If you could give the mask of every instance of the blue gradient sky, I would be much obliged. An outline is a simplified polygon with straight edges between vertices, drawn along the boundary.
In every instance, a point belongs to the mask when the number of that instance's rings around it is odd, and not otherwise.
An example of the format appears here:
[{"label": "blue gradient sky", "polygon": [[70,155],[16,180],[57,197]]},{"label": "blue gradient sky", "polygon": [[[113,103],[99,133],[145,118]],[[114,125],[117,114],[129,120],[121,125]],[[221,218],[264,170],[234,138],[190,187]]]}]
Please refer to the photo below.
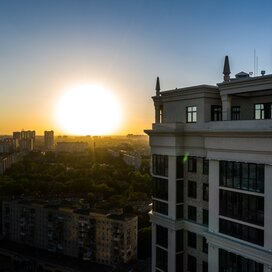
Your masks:
[{"label": "blue gradient sky", "polygon": [[54,114],[56,103],[66,89],[81,83],[94,83],[109,88],[120,101],[125,117],[121,129],[116,133],[142,133],[143,128],[149,128],[153,120],[153,106],[150,97],[155,93],[154,89],[156,76],[160,76],[162,90],[200,84],[214,84],[222,81],[222,68],[224,56],[229,54],[232,76],[242,70],[246,72],[253,71],[253,53],[255,47],[258,58],[259,73],[263,69],[272,74],[272,37],[271,33],[272,19],[272,1],[214,1],[192,0],[188,1],[144,0],[76,0],[32,0],[1,0],[0,6],[0,134],[20,129],[35,129],[40,133],[45,129],[53,129],[60,133],[63,132],[56,126]]}]

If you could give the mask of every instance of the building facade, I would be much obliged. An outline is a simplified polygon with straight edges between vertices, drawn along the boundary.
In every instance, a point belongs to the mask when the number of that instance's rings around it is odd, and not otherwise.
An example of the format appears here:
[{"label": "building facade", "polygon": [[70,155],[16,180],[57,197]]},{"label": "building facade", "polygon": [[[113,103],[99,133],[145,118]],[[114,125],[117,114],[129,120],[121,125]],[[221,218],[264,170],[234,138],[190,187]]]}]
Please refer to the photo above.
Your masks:
[{"label": "building facade", "polygon": [[265,272],[272,271],[272,183],[272,75],[252,77],[243,72],[230,79],[229,57],[225,57],[224,72],[224,80],[216,86],[203,85],[161,92],[158,77],[156,87],[156,94],[153,98],[155,109],[155,122],[150,130],[144,131],[149,135],[152,157],[153,195],[153,209],[150,215],[152,224],[152,272],[172,272],[176,271],[205,272],[240,272]]},{"label": "building facade", "polygon": [[86,209],[77,209],[70,207],[63,207],[56,205],[50,205],[42,201],[30,201],[15,200],[11,201],[3,201],[2,210],[2,224],[3,236],[8,240],[38,248],[87,261],[110,265],[125,263],[137,257],[137,216],[126,215],[119,211],[112,212],[108,212]]},{"label": "building facade", "polygon": [[44,131],[44,140],[45,150],[51,151],[54,150],[54,131],[52,130],[50,131]]}]

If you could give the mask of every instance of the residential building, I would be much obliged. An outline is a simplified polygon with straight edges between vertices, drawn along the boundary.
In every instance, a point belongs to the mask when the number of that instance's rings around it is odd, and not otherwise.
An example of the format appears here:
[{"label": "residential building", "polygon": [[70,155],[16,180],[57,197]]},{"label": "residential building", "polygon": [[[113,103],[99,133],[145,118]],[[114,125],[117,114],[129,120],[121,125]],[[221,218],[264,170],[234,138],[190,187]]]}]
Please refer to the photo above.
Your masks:
[{"label": "residential building", "polygon": [[228,57],[226,57],[223,72],[224,76],[223,81],[215,86],[203,85],[160,92],[159,78],[157,78],[156,94],[153,98],[155,109],[155,122],[150,130],[144,131],[149,134],[152,158],[153,194],[153,209],[150,214],[152,225],[152,272],[178,272],[183,271],[198,272],[205,271],[214,272],[237,271],[265,272],[272,271],[272,183],[272,74],[253,77],[243,72],[237,74],[234,78],[230,78],[230,69]]},{"label": "residential building", "polygon": [[13,201],[3,201],[2,208],[2,225],[3,235],[7,240],[56,253],[88,261],[111,265],[129,262],[137,257],[137,216],[124,214],[122,210],[114,211],[105,211],[90,209],[77,209],[70,206],[65,207],[43,201],[11,200]]},{"label": "residential building", "polygon": [[52,130],[50,131],[44,131],[44,141],[45,149],[49,151],[52,151],[54,148],[54,131]]},{"label": "residential building", "polygon": [[18,132],[13,132],[13,138],[18,140],[19,142],[19,150],[22,151],[26,152],[33,151],[35,144],[36,132],[34,131],[29,131],[31,130],[26,131],[22,130],[21,132],[17,131]]}]

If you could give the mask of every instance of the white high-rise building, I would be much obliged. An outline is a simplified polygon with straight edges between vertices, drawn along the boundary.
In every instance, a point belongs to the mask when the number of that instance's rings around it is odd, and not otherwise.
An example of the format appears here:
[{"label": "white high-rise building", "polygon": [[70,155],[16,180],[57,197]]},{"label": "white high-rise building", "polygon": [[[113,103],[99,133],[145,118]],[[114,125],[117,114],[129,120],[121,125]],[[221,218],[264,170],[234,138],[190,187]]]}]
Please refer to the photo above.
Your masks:
[{"label": "white high-rise building", "polygon": [[149,135],[152,157],[152,175],[154,180],[153,201],[153,209],[151,213],[152,229],[152,272],[179,272],[183,271],[198,272],[230,272],[265,272],[272,271],[272,107],[272,74],[252,77],[243,72],[230,79],[229,57],[226,57],[224,67],[224,81],[216,86],[203,85],[160,92],[159,78],[157,79],[156,94],[153,98],[155,109],[155,122],[150,130],[144,131]]}]

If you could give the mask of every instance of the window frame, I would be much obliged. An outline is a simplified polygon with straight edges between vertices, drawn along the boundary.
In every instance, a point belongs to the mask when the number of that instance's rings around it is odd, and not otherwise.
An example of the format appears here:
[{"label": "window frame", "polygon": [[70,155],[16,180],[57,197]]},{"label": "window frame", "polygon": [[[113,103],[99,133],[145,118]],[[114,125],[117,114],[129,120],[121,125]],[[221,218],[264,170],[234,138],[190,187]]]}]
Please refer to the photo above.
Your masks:
[{"label": "window frame", "polygon": [[197,106],[187,106],[186,109],[186,123],[196,123],[197,121]]}]

